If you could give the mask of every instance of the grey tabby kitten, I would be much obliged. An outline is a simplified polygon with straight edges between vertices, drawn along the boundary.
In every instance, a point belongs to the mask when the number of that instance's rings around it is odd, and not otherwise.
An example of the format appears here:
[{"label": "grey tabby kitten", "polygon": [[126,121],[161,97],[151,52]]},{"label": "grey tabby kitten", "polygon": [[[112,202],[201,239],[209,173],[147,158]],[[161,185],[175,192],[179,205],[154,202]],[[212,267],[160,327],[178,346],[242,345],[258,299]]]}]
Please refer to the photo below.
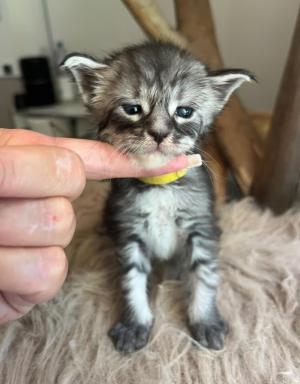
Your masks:
[{"label": "grey tabby kitten", "polygon": [[[213,196],[211,182],[205,167],[189,169],[185,176],[169,184],[152,185],[136,179],[121,179],[112,181],[112,189],[107,208],[108,227],[116,246],[123,274],[124,310],[118,323],[108,332],[118,351],[132,352],[141,348],[147,343],[154,319],[148,300],[147,283],[155,260],[163,261],[174,259],[179,265],[189,292],[187,313],[189,327],[195,340],[207,348],[219,349],[223,347],[227,326],[216,307],[216,297],[218,282],[218,250],[220,233],[213,210]],[[185,51],[167,43],[147,43],[129,47],[112,55],[101,63],[89,56],[71,53],[65,60],[64,65],[72,72],[86,105],[99,124],[99,139],[109,143],[148,166],[155,165],[177,155],[198,153],[201,142],[217,114],[221,111],[231,94],[244,82],[252,79],[251,74],[244,70],[209,71],[205,65]]]}]

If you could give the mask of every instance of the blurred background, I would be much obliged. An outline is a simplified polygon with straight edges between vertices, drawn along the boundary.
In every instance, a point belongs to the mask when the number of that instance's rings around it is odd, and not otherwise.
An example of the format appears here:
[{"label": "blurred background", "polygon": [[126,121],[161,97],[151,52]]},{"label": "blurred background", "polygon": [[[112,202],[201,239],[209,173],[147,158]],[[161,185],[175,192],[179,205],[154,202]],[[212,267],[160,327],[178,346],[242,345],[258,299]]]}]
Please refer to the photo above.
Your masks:
[{"label": "blurred background", "polygon": [[[40,130],[45,133],[84,136],[87,131],[84,119],[84,112],[76,98],[76,93],[66,76],[57,69],[56,64],[64,54],[74,51],[85,52],[101,58],[112,50],[143,40],[146,36],[122,2],[118,0],[0,0],[0,127],[20,127]],[[259,81],[258,85],[242,88],[239,95],[248,109],[267,112],[272,110],[286,59],[296,19],[299,4],[299,0],[243,0],[212,0],[211,3],[219,45],[226,66],[247,68],[255,73]],[[173,0],[162,0],[156,2],[161,12],[171,25],[176,27]],[[39,88],[39,94],[46,88],[48,93],[45,97],[34,98],[35,88]],[[30,98],[24,94],[28,90],[33,92]]]}]

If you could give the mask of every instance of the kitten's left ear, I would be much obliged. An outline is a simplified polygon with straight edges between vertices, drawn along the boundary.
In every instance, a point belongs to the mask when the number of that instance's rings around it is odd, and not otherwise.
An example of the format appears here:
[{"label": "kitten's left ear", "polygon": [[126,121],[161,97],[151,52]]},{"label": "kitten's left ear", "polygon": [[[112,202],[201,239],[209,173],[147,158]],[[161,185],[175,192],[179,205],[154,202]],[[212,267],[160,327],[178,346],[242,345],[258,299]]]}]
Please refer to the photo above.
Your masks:
[{"label": "kitten's left ear", "polygon": [[107,65],[100,63],[90,56],[82,54],[76,53],[68,54],[61,64],[61,66],[68,69],[72,73],[73,77],[76,82],[84,102],[88,103],[96,87],[100,87],[103,80],[103,76],[101,73],[107,66]]},{"label": "kitten's left ear", "polygon": [[255,76],[248,71],[241,69],[227,69],[225,70],[213,71],[209,73],[209,77],[211,81],[211,85],[220,104],[219,106],[220,110],[222,109],[234,91],[238,88],[245,82],[256,81]]}]

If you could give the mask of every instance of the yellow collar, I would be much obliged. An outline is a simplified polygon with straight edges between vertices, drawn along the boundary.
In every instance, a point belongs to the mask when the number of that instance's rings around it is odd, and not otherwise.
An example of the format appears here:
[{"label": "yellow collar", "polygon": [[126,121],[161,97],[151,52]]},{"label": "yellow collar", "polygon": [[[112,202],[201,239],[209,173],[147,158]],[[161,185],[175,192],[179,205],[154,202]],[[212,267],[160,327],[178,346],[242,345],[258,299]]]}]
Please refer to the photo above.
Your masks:
[{"label": "yellow collar", "polygon": [[187,171],[188,170],[181,170],[174,172],[156,176],[139,178],[137,179],[144,183],[154,185],[159,185],[168,184],[173,182],[177,180],[186,175]]}]

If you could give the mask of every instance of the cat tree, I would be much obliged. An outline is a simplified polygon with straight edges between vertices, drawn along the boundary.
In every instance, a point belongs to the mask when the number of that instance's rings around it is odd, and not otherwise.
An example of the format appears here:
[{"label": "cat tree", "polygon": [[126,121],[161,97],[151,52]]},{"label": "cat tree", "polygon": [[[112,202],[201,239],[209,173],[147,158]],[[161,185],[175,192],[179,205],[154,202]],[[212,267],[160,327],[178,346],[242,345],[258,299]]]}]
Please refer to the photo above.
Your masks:
[{"label": "cat tree", "polygon": [[[300,117],[296,110],[296,105],[300,106],[300,18],[298,17],[297,25],[284,77],[282,83],[274,113],[274,117],[269,134],[260,131],[269,131],[270,116],[259,115],[253,116],[248,113],[237,96],[233,96],[228,105],[216,121],[216,128],[209,139],[207,147],[207,159],[211,168],[218,200],[224,201],[226,194],[226,177],[228,169],[232,170],[239,187],[244,194],[253,193],[259,202],[271,207],[277,212],[281,212],[290,206],[294,196],[299,178],[300,160]],[[218,69],[223,67],[223,61],[217,43],[212,14],[209,0],[174,0],[177,23],[177,29],[173,30],[161,14],[154,0],[123,0],[123,2],[149,37],[159,40],[172,42],[187,49],[195,56],[199,58],[209,65],[211,69]],[[286,133],[289,138],[285,149],[281,143]],[[292,155],[287,152],[289,147],[292,151]],[[264,152],[265,142],[267,137],[266,149]],[[286,73],[293,74],[290,78]],[[282,131],[283,122],[285,127]]]}]

